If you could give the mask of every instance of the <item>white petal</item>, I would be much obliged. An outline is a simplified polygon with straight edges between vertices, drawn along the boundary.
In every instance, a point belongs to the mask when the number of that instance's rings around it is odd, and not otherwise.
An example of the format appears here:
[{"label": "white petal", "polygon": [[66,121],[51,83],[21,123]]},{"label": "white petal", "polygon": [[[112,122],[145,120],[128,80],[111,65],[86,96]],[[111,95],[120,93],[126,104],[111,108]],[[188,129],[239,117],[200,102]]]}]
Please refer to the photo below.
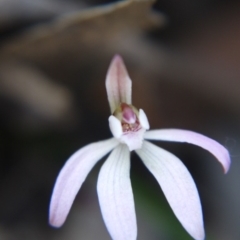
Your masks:
[{"label": "white petal", "polygon": [[135,240],[137,236],[137,229],[135,211],[134,202],[130,179],[130,154],[128,149],[126,145],[121,144],[116,148],[115,148],[101,168],[99,175],[97,186],[99,201],[103,218],[107,228],[113,240]]},{"label": "white petal", "polygon": [[185,142],[196,145],[203,148],[213,154],[222,165],[226,174],[229,169],[231,163],[229,154],[226,148],[214,140],[198,133],[192,131],[177,129],[162,129],[160,130],[151,130],[145,133],[145,139],[154,140],[170,141],[179,142]]},{"label": "white petal", "polygon": [[143,128],[142,128],[135,132],[129,132],[123,133],[123,135],[119,138],[120,142],[125,143],[128,147],[130,151],[137,150],[135,149],[140,149],[142,146],[143,141],[144,137],[144,134],[146,130]]},{"label": "white petal", "polygon": [[109,120],[109,126],[113,136],[118,139],[122,136],[123,133],[122,128],[121,122],[115,117],[116,116],[111,115],[108,120]]},{"label": "white petal", "polygon": [[147,130],[150,128],[149,121],[148,123],[148,119],[145,113],[141,108],[139,111],[139,119],[141,126]]},{"label": "white petal", "polygon": [[113,113],[119,105],[120,103],[124,103],[131,104],[132,84],[131,79],[130,79],[122,58],[118,55],[115,55],[111,62],[110,67],[109,67],[106,79],[106,88],[111,111],[111,113]]},{"label": "white petal", "polygon": [[170,153],[156,146],[149,142],[144,141],[142,149],[136,151],[146,166],[149,170],[154,176],[160,185],[172,209],[176,216],[183,226],[194,239],[199,240],[204,239],[204,232],[202,214],[201,206],[197,190],[194,182],[190,174],[186,168],[183,164],[177,157]]},{"label": "white petal", "polygon": [[120,142],[113,138],[111,139],[90,144],[82,148],[73,154],[66,163],[62,169],[56,181],[51,200],[49,214],[49,220],[50,224],[56,227],[60,227],[64,222],[69,212],[76,195],[85,179],[88,174],[92,168],[97,162],[99,160],[110,151]]}]

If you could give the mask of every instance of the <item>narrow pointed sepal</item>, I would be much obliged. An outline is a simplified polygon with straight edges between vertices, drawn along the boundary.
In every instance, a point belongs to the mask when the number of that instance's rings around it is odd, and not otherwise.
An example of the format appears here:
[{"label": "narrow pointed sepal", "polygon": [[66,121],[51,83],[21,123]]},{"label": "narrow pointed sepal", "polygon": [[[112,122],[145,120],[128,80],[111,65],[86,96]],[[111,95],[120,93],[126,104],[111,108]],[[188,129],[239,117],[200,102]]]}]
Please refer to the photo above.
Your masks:
[{"label": "narrow pointed sepal", "polygon": [[145,139],[154,140],[168,141],[179,142],[184,142],[196,145],[203,148],[213,154],[222,165],[224,170],[224,173],[227,173],[230,167],[231,162],[228,150],[216,141],[201,134],[191,131],[187,130],[175,129],[161,129],[159,130],[151,130],[145,133]]},{"label": "narrow pointed sepal", "polygon": [[190,174],[186,168],[180,160],[175,156],[167,151],[160,148],[149,142],[144,141],[142,149],[136,150],[136,153],[139,155],[143,162],[156,179],[161,187],[174,213],[180,222],[189,234],[196,240],[204,240],[204,231],[202,214],[201,205],[197,189],[193,180]]},{"label": "narrow pointed sepal", "polygon": [[59,174],[54,187],[50,204],[49,215],[49,222],[52,226],[56,227],[60,227],[64,222],[69,212],[76,195],[85,179],[92,168],[100,159],[120,143],[115,139],[113,138],[111,139],[90,144],[82,148],[73,154],[66,163]]},{"label": "narrow pointed sepal", "polygon": [[98,179],[97,188],[99,202],[103,218],[107,228],[113,240],[136,240],[137,236],[137,228],[133,195],[130,179],[130,154],[128,149],[125,144],[121,144],[116,148],[115,148],[103,165],[100,171]]},{"label": "narrow pointed sepal", "polygon": [[119,105],[120,103],[124,103],[131,104],[132,88],[132,83],[125,66],[121,56],[117,55],[115,55],[111,62],[110,66],[107,73],[106,80],[106,87],[109,104],[110,105],[111,113],[113,113]]}]

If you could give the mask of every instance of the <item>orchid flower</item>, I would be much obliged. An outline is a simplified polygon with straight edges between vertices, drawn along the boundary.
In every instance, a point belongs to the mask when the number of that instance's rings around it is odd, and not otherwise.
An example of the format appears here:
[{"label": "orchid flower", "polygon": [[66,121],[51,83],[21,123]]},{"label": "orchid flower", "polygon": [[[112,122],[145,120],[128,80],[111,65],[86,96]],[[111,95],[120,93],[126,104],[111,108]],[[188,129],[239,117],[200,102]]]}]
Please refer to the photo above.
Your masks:
[{"label": "orchid flower", "polygon": [[149,123],[146,115],[144,111],[133,106],[131,100],[132,89],[132,84],[123,61],[118,54],[113,59],[108,70],[106,81],[106,88],[111,111],[111,115],[109,118],[109,124],[113,137],[109,139],[90,144],[80,149],[71,156],[62,169],[56,181],[51,200],[50,207],[49,221],[52,226],[59,227],[64,223],[78,191],[93,167],[98,161],[110,152],[111,153],[101,168],[98,178],[97,186],[97,190],[102,216],[110,235],[113,240],[135,240],[137,237],[137,228],[133,194],[130,178],[130,152],[134,150],[148,169],[156,179],[163,191],[169,204],[177,218],[188,233],[196,240],[201,240],[205,238],[201,205],[197,189],[191,176],[184,164],[173,154],[153,144],[146,140],[154,140],[180,142],[185,142],[199,146],[210,152],[221,164],[226,174],[230,166],[230,159],[228,151],[221,145],[217,142],[207,137],[195,132],[177,129],[171,129],[149,130]]}]

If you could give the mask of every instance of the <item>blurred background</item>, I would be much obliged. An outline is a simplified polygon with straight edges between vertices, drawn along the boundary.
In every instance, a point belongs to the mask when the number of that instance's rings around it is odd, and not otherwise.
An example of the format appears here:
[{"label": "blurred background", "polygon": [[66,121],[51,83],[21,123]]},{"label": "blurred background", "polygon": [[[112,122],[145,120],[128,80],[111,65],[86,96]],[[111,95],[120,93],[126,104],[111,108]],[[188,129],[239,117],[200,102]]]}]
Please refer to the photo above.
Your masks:
[{"label": "blurred background", "polygon": [[[172,152],[182,160],[191,173],[197,185],[202,203],[207,240],[240,240],[240,194],[239,187],[240,155],[240,2],[232,0],[161,0],[155,1],[53,0],[0,0],[0,7],[0,240],[7,240],[78,240],[110,239],[101,216],[96,191],[97,176],[103,160],[96,165],[81,188],[65,224],[61,229],[54,229],[48,225],[48,207],[55,180],[60,170],[69,156],[75,151],[86,144],[111,137],[107,120],[110,114],[105,87],[105,78],[108,66],[114,54],[121,54],[126,64],[133,83],[133,102],[136,107],[144,109],[148,117],[152,129],[161,128],[179,128],[192,130],[207,135],[224,145],[231,153],[232,165],[228,174],[224,175],[220,164],[207,152],[195,146],[186,144],[158,142],[158,145]],[[173,214],[158,184],[133,152],[131,166],[131,175],[135,201],[138,225],[138,239],[191,240]]]}]

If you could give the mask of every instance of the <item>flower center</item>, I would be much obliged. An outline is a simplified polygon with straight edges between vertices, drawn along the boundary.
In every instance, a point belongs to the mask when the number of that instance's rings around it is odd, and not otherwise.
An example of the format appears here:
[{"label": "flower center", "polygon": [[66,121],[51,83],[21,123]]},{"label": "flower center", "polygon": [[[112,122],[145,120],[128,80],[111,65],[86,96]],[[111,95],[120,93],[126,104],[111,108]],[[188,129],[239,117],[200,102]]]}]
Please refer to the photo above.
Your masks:
[{"label": "flower center", "polygon": [[118,108],[117,108],[113,114],[116,117],[120,120],[122,127],[122,129],[124,133],[132,131],[138,131],[140,127],[140,125],[138,117],[138,113],[137,109],[133,106],[125,103],[121,103]]}]

